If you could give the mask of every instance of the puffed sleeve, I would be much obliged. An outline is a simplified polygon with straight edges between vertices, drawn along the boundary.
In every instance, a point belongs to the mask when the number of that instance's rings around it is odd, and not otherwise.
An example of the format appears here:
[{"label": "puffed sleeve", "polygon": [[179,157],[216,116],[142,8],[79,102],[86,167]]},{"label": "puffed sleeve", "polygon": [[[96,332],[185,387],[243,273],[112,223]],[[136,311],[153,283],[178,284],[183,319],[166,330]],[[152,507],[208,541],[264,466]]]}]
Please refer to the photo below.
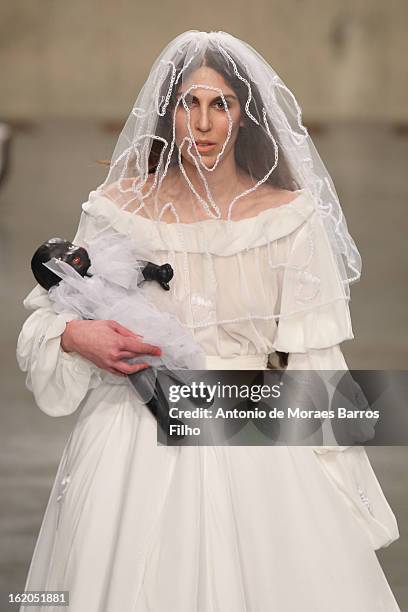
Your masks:
[{"label": "puffed sleeve", "polygon": [[[61,347],[60,339],[68,321],[80,318],[75,313],[67,312],[55,314],[47,291],[37,284],[23,301],[25,309],[34,311],[25,321],[18,338],[16,355],[20,370],[27,372],[26,385],[33,394],[36,402],[40,409],[50,416],[64,416],[73,413],[78,407],[90,389],[95,387],[101,382],[100,369],[90,361],[75,352],[66,353]],[[86,248],[87,242],[93,234],[92,219],[82,211],[78,229],[73,242]]]},{"label": "puffed sleeve", "polygon": [[[315,211],[305,223],[283,241],[277,256],[284,262],[280,276],[280,294],[277,306],[277,313],[279,317],[277,332],[274,341],[275,350],[293,353],[305,353],[310,349],[322,349],[335,346],[346,340],[354,338],[349,307],[349,295],[341,279],[334,255],[322,221]],[[331,352],[330,358],[334,360],[334,365],[342,360],[340,353],[336,350]],[[318,352],[315,359],[319,359]]]},{"label": "puffed sleeve", "polygon": [[[287,266],[281,275],[278,327],[274,344],[275,350],[288,353],[288,370],[349,370],[340,346],[343,341],[353,338],[348,297],[345,293],[329,242],[321,222],[316,213],[284,244]],[[345,501],[368,537],[374,549],[388,546],[399,537],[397,521],[384,495],[371,465],[365,448],[361,446],[337,446],[329,420],[323,424],[324,445],[312,447],[317,463]],[[327,388],[328,399],[330,403],[334,389]],[[331,445],[326,442],[332,436]],[[329,406],[321,406],[324,411]]]}]

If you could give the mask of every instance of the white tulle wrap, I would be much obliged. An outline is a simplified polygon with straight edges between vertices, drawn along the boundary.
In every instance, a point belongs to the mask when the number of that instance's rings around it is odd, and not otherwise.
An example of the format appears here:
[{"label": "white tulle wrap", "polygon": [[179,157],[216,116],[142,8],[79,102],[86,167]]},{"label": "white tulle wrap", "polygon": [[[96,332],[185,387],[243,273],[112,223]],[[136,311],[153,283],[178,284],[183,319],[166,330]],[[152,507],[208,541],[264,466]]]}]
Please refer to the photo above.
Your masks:
[{"label": "white tulle wrap", "polygon": [[49,295],[56,313],[73,312],[85,319],[114,320],[143,337],[144,342],[160,346],[162,350],[161,356],[142,355],[129,360],[132,363],[146,362],[156,367],[173,370],[190,369],[205,369],[205,356],[201,348],[195,341],[190,331],[183,326],[174,314],[161,310],[149,300],[143,284],[156,281],[145,281],[141,270],[152,255],[145,249],[138,249],[136,242],[130,238],[106,232],[88,244],[88,254],[91,260],[91,266],[88,271],[91,276],[83,277],[66,262],[54,258],[44,265],[61,278],[60,282],[49,290]]}]

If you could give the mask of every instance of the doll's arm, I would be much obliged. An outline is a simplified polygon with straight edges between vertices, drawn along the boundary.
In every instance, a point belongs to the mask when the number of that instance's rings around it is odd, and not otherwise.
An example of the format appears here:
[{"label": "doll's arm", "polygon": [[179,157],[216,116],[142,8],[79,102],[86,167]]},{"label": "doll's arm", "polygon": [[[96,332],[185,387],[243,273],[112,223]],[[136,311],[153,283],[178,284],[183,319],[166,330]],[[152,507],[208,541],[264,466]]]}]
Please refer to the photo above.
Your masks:
[{"label": "doll's arm", "polygon": [[173,270],[170,264],[166,263],[167,264],[158,265],[151,262],[145,262],[145,265],[142,270],[142,273],[145,280],[153,280],[159,283],[162,288],[168,291],[170,289],[169,282],[172,278],[174,274]]}]

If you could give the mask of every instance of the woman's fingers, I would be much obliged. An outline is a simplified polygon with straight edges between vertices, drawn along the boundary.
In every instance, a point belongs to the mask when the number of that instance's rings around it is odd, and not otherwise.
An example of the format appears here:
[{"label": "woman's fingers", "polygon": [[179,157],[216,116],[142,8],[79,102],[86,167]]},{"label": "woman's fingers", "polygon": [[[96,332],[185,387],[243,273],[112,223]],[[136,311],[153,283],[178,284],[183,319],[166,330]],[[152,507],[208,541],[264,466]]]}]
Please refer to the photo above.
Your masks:
[{"label": "woman's fingers", "polygon": [[141,341],[142,336],[134,333],[114,320],[85,320],[68,322],[65,333],[70,332],[72,337],[72,349],[91,361],[99,367],[111,373],[121,375],[131,374],[140,370],[150,367],[148,363],[139,363],[129,364],[124,360],[139,357],[143,360],[143,355],[152,355],[157,356],[161,355],[161,348]]},{"label": "woman's fingers", "polygon": [[110,321],[109,321],[111,328],[115,331],[126,337],[130,337],[141,338],[144,336],[135,333],[118,323],[117,321],[112,320]]},{"label": "woman's fingers", "polygon": [[149,354],[158,356],[162,353],[160,347],[143,342],[135,338],[129,337],[123,337],[121,345],[121,350],[125,350],[130,351],[137,354]]},{"label": "woman's fingers", "polygon": [[130,351],[120,350],[117,355],[117,357],[119,360],[128,359],[135,358],[133,357],[139,356],[139,353],[132,352]]}]

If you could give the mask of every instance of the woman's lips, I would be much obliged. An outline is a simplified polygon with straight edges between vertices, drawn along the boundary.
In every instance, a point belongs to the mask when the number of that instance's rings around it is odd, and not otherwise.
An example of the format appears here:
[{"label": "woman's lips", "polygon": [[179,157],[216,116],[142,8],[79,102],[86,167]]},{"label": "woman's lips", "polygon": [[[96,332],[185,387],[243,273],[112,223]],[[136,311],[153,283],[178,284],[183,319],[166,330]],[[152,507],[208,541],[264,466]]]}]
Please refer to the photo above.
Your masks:
[{"label": "woman's lips", "polygon": [[200,143],[196,142],[197,149],[200,151],[208,151],[215,147],[216,146],[215,143]]}]

